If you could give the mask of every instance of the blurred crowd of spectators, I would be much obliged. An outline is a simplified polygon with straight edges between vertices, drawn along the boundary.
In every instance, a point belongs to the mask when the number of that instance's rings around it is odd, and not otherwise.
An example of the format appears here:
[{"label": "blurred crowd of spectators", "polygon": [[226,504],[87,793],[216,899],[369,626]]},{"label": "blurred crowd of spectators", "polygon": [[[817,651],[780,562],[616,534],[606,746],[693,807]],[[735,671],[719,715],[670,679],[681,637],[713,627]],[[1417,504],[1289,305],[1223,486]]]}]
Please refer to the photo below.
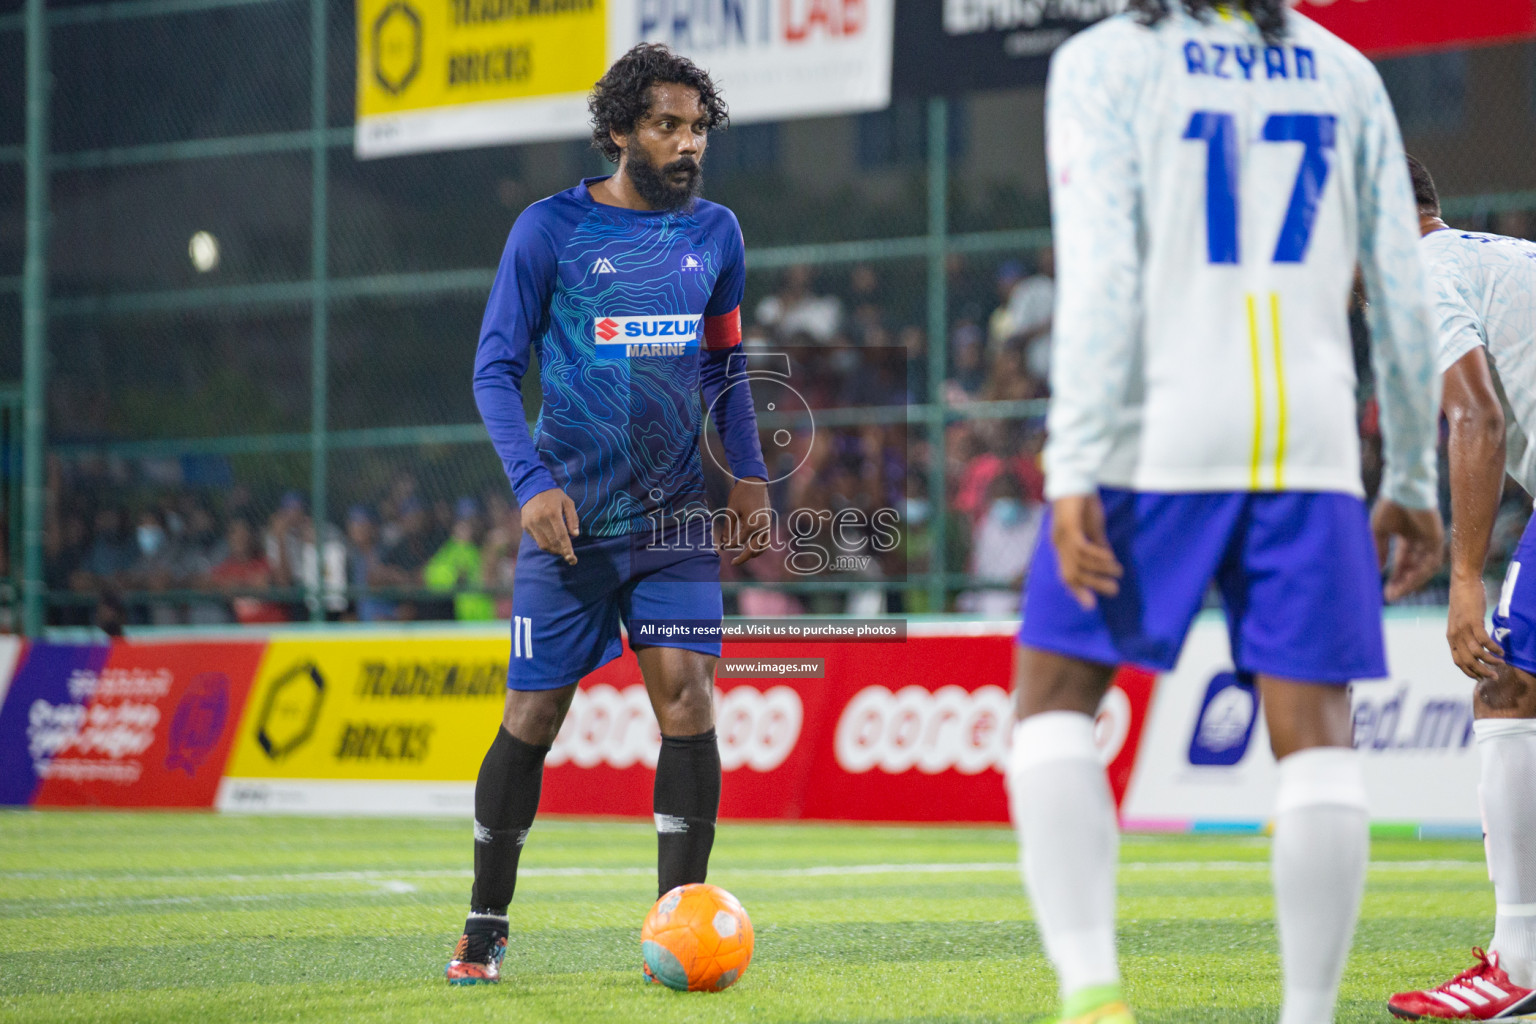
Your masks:
[{"label": "blurred crowd of spectators", "polygon": [[318,530],[302,493],[287,491],[266,514],[241,485],[217,494],[170,493],[131,512],[103,496],[52,487],[45,536],[45,578],[50,591],[65,596],[50,616],[58,624],[96,624],[112,632],[126,624],[253,624],[305,620],[318,610],[328,619],[354,621],[406,621],[420,619],[492,619],[509,615],[512,565],[521,531],[517,509],[499,492],[449,501],[424,498],[413,475],[402,473],[376,504],[351,506],[343,528],[328,523]]},{"label": "blurred crowd of spectators", "polygon": [[[343,522],[317,526],[302,492],[255,495],[238,481],[222,487],[124,487],[120,478],[82,473],[56,462],[51,466],[44,569],[55,623],[80,625],[268,623],[309,619],[317,613],[339,621],[506,618],[521,524],[505,488],[478,494],[424,492],[415,475],[402,472],[376,500],[348,508]],[[733,611],[751,615],[922,610],[926,605],[914,586],[930,564],[935,507],[927,491],[933,447],[923,429],[908,426],[904,408],[929,400],[928,333],[911,316],[908,289],[870,264],[844,270],[786,269],[768,295],[747,309],[745,337],[748,352],[788,354],[786,383],[812,411],[881,408],[880,423],[809,427],[791,415],[793,401],[765,410],[775,377],[754,378],[779,525],[771,552],[737,570],[722,562]],[[950,423],[945,432],[948,566],[996,583],[960,595],[962,609],[1003,613],[1013,606],[1039,523],[1042,480],[1038,458],[1042,437],[1037,420],[975,419]],[[958,260],[950,267],[956,314],[947,339],[941,393],[950,404],[1046,398],[1053,291],[1049,250],[979,268]],[[794,509],[821,513],[824,523],[815,536],[791,537],[788,521]],[[704,461],[712,502],[723,505],[731,480],[707,452]],[[873,514],[884,508],[900,516],[899,543],[882,543]],[[787,582],[832,579],[856,584],[850,592],[778,586]],[[829,514],[854,513],[857,525],[831,533]]]},{"label": "blurred crowd of spectators", "polygon": [[[779,355],[783,366],[753,376],[777,519],[774,544],[765,555],[737,569],[722,560],[729,612],[747,614],[931,612],[925,576],[943,539],[950,609],[1000,618],[1014,615],[1043,519],[1043,402],[1048,395],[1054,286],[1049,249],[982,267],[957,258],[950,267],[951,313],[938,388],[930,388],[930,342],[902,288],[873,265],[815,272],[804,266],[784,270],[771,292],[746,309],[745,349],[755,357]],[[60,624],[268,623],[323,617],[339,621],[507,618],[521,523],[506,488],[427,493],[412,473],[402,472],[371,503],[350,506],[342,523],[317,526],[303,494],[288,490],[257,501],[244,486],[163,488],[157,497],[125,504],[121,487],[93,485],[55,462],[51,467],[45,553],[53,621]],[[1531,504],[1513,486],[1500,515],[1492,561],[1512,552]],[[1362,403],[1361,433],[1368,491],[1380,473],[1380,435],[1373,401]],[[947,422],[939,449],[913,410],[936,394],[964,414]],[[714,506],[723,506],[732,480],[706,438],[705,479]],[[1357,315],[1357,362],[1366,396],[1370,373],[1364,331]],[[938,501],[930,488],[935,459],[944,459],[945,492]],[[793,529],[797,510],[817,516],[815,530]],[[872,422],[852,424],[838,411],[865,409]],[[896,515],[896,530],[881,533],[876,512]],[[802,404],[821,417],[817,426],[795,412]],[[834,580],[842,587],[784,586]]]}]

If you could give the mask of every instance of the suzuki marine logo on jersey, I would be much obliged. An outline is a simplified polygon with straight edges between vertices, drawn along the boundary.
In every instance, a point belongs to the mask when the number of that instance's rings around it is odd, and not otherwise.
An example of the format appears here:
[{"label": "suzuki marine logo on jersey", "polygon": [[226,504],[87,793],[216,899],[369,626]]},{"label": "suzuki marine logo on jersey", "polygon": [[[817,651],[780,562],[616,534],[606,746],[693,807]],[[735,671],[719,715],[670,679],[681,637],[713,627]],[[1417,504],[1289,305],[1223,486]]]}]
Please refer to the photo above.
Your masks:
[{"label": "suzuki marine logo on jersey", "polygon": [[644,357],[674,357],[697,351],[702,317],[695,316],[653,315],[625,317],[598,317],[594,323],[594,340],[599,358],[610,359]]},{"label": "suzuki marine logo on jersey", "polygon": [[592,264],[591,273],[595,275],[608,274],[614,274],[619,271],[609,258],[603,257],[598,259]]}]

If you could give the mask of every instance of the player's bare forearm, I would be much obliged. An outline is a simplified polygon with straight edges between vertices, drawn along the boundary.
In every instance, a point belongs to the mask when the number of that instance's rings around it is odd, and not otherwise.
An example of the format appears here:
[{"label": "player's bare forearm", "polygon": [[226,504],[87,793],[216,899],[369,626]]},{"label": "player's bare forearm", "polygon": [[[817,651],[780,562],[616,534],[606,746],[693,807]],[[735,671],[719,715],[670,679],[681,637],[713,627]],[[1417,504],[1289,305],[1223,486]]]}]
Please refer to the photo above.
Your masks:
[{"label": "player's bare forearm", "polygon": [[1448,447],[1451,496],[1450,562],[1453,577],[1481,581],[1502,492],[1505,470],[1505,439],[1502,425],[1498,428],[1496,440],[1485,425],[1459,423],[1452,419]]},{"label": "player's bare forearm", "polygon": [[1452,511],[1450,553],[1452,569],[1446,637],[1455,663],[1464,674],[1473,679],[1497,679],[1504,650],[1489,637],[1485,627],[1486,597],[1482,578],[1503,487],[1506,455],[1505,425],[1502,405],[1496,393],[1483,349],[1479,347],[1464,355],[1445,373],[1443,407],[1449,426],[1448,453]]},{"label": "player's bare forearm", "polygon": [[1450,556],[1453,579],[1481,581],[1502,492],[1505,473],[1506,442],[1503,410],[1492,383],[1483,349],[1478,348],[1462,357],[1445,373],[1443,407],[1449,426],[1448,451],[1451,500],[1451,527]]}]

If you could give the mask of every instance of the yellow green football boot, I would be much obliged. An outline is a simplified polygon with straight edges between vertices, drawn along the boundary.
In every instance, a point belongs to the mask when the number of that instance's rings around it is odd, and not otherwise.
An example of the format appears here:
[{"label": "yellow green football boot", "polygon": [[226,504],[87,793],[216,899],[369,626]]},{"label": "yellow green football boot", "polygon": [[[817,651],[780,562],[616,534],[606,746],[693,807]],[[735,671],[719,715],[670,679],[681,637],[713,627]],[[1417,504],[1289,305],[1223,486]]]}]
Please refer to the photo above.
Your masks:
[{"label": "yellow green football boot", "polygon": [[1135,1024],[1134,1017],[1124,1001],[1119,984],[1111,984],[1090,987],[1078,991],[1064,1001],[1059,1024]]}]

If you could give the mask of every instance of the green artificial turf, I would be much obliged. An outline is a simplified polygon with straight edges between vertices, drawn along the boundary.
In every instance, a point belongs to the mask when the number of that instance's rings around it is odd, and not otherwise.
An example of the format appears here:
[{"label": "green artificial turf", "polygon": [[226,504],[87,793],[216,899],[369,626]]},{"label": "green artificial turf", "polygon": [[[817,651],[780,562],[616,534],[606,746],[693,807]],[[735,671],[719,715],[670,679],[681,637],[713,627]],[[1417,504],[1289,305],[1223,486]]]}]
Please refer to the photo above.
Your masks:
[{"label": "green artificial turf", "polygon": [[[153,1022],[782,1021],[1050,1021],[1055,987],[1016,874],[1013,835],[1004,829],[722,825],[710,877],[739,896],[755,921],[757,954],[740,984],[722,994],[680,994],[641,983],[638,927],[654,898],[654,833],[644,824],[540,820],[524,852],[503,984],[452,989],[441,975],[466,909],[471,848],[467,820],[218,817],[214,815],[0,812],[0,1020]],[[1122,848],[1120,936],[1127,991],[1141,1023],[1274,1022],[1278,1013],[1278,966],[1264,838],[1127,837]],[[1470,962],[1467,950],[1490,935],[1493,904],[1477,842],[1377,839],[1358,938],[1345,975],[1339,1022],[1390,1022],[1383,1001],[1393,990],[1440,982]]]}]

